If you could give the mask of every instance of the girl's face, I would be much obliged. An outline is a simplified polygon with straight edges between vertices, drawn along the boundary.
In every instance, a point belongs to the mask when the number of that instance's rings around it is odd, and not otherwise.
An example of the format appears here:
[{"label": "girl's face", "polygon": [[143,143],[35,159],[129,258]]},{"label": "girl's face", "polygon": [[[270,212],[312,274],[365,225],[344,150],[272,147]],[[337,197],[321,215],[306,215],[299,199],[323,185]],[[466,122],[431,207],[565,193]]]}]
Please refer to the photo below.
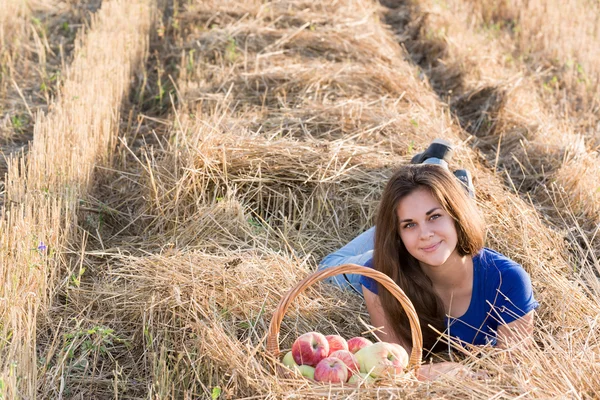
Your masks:
[{"label": "girl's face", "polygon": [[458,237],[454,221],[450,215],[446,212],[435,198],[427,189],[419,188],[399,201],[396,211],[399,223],[398,229],[402,240],[408,252],[420,262],[421,266],[437,267],[444,265],[451,255],[456,252]]}]

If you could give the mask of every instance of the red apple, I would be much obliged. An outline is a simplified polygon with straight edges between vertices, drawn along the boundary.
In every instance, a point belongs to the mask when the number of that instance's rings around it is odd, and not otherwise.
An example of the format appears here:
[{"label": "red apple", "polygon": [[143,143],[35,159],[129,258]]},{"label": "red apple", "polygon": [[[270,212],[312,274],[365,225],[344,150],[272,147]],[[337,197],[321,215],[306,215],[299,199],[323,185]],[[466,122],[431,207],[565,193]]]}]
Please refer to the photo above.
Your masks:
[{"label": "red apple", "polygon": [[360,372],[367,373],[374,377],[379,377],[387,375],[393,375],[402,373],[407,364],[408,356],[404,357],[398,350],[388,343],[383,342],[379,342],[370,346],[364,347],[355,354],[360,366]]},{"label": "red apple", "polygon": [[349,351],[354,354],[361,349],[365,347],[373,344],[371,341],[363,337],[353,337],[347,341]]},{"label": "red apple", "polygon": [[338,350],[348,350],[348,345],[345,339],[342,337],[338,335],[329,335],[325,336],[329,344],[329,355]]},{"label": "red apple", "polygon": [[308,332],[298,337],[292,347],[292,354],[295,362],[299,365],[307,365],[315,367],[320,361],[328,356],[329,352],[329,345],[325,336],[317,332]]},{"label": "red apple", "polygon": [[348,370],[348,378],[350,378],[353,374],[358,373],[360,369],[359,364],[354,354],[353,354],[347,350],[338,350],[332,353],[331,353],[329,357],[334,357],[340,359],[347,366]]},{"label": "red apple", "polygon": [[314,379],[319,382],[342,383],[347,382],[348,376],[348,369],[346,365],[343,361],[337,358],[333,357],[327,357],[319,362],[315,368]]}]

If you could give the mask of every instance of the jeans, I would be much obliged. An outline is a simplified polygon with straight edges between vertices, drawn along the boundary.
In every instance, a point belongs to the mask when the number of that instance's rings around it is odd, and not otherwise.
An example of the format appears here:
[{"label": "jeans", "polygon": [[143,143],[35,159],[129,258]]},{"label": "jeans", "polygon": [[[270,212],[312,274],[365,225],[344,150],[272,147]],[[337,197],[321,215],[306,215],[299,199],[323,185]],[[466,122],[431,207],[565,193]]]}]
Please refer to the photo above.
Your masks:
[{"label": "jeans", "polygon": [[[374,241],[375,227],[372,227],[358,236],[350,242],[340,249],[326,256],[321,262],[318,267],[319,271],[323,269],[348,263],[357,264],[363,266],[373,257]],[[348,282],[343,275],[338,275],[324,280],[329,283],[335,284],[343,288],[351,290],[350,286],[362,293],[360,282],[361,275],[351,274],[347,274]]]}]

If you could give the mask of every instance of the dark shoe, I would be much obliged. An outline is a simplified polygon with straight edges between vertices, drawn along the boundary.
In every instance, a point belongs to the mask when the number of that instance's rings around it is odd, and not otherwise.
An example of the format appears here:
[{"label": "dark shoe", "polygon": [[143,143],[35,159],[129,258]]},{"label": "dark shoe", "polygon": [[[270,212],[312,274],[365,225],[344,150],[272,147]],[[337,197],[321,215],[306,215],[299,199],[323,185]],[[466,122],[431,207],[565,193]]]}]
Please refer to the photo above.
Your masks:
[{"label": "dark shoe", "polygon": [[[448,170],[448,166],[453,150],[453,145],[448,141],[437,138],[431,143],[425,151],[417,154],[411,159],[411,164],[436,164],[444,167]],[[475,198],[475,192],[471,174],[468,170],[462,169],[454,170],[454,174],[466,189],[470,197]]]},{"label": "dark shoe", "polygon": [[453,148],[450,142],[443,139],[438,138],[433,141],[425,151],[417,154],[412,158],[411,163],[414,164],[434,164],[441,165],[447,168],[449,162],[451,158]]},{"label": "dark shoe", "polygon": [[463,185],[466,189],[468,193],[471,198],[475,198],[475,191],[473,183],[471,174],[468,170],[464,169],[454,170],[454,174]]}]

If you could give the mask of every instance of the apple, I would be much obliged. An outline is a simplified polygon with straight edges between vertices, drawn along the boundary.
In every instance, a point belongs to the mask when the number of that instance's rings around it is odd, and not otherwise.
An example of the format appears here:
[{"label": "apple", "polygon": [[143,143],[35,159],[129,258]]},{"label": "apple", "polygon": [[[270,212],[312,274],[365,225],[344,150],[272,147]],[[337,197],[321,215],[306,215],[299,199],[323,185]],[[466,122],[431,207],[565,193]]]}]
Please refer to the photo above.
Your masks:
[{"label": "apple", "polygon": [[286,353],[286,354],[283,358],[282,363],[286,366],[292,368],[297,366],[298,365],[295,361],[293,357],[292,351],[290,351]]},{"label": "apple", "polygon": [[408,353],[405,348],[400,345],[396,343],[387,343],[392,346],[392,348],[396,350],[396,357],[400,360],[403,367],[405,370],[408,366],[409,362],[409,357]]},{"label": "apple", "polygon": [[329,344],[329,355],[338,350],[348,350],[348,345],[345,339],[342,337],[338,335],[329,335],[325,336]]},{"label": "apple", "polygon": [[348,378],[348,369],[345,363],[341,360],[337,358],[333,357],[328,357],[321,360],[317,365],[315,369],[314,375],[314,379],[319,382],[341,383],[345,383]]},{"label": "apple", "polygon": [[334,357],[340,359],[347,366],[348,370],[348,378],[352,377],[354,374],[359,372],[360,368],[357,360],[354,354],[353,354],[347,350],[338,350],[332,353],[331,353],[329,357]]},{"label": "apple", "polygon": [[315,380],[315,368],[311,366],[305,365],[298,365],[297,367],[296,365],[296,370],[304,377],[311,380]]},{"label": "apple", "polygon": [[354,374],[349,378],[348,382],[349,384],[356,385],[364,382],[364,383],[368,384],[374,382],[375,380],[373,377],[366,373],[358,372],[360,373]]},{"label": "apple", "polygon": [[293,344],[292,349],[292,354],[295,361],[298,365],[307,365],[315,367],[320,361],[328,356],[329,352],[329,345],[325,336],[317,332],[308,332],[298,337]]},{"label": "apple", "polygon": [[371,341],[363,337],[353,337],[347,341],[348,349],[350,352],[354,354],[362,348],[373,344]]},{"label": "apple", "polygon": [[367,373],[374,377],[380,377],[386,375],[392,375],[402,373],[408,362],[408,358],[405,351],[404,355],[393,346],[385,342],[379,342],[363,348],[355,354],[360,366],[360,372]]}]

